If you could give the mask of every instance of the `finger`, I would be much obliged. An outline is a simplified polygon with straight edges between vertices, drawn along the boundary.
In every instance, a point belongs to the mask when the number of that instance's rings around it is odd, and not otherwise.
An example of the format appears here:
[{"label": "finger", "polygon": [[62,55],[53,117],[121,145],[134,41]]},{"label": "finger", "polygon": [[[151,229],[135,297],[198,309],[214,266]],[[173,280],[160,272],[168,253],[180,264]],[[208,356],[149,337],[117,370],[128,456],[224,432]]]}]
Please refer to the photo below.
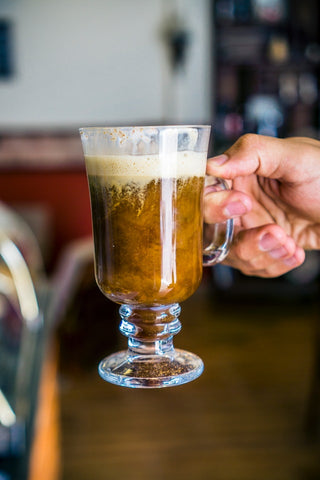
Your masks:
[{"label": "finger", "polygon": [[283,262],[289,269],[290,270],[299,266],[302,265],[305,259],[305,251],[301,247],[297,247],[296,250],[292,256],[287,258],[283,260]]},{"label": "finger", "polygon": [[251,134],[247,134],[239,138],[237,142],[223,154],[208,160],[207,167],[207,173],[211,175],[218,176],[228,179],[233,179],[239,176],[247,176],[252,174],[256,174],[265,177],[285,180],[289,182],[295,182],[304,180],[311,170],[319,155],[319,143],[316,144],[300,138],[281,139],[277,138]]},{"label": "finger", "polygon": [[296,250],[293,255],[288,257],[280,258],[267,265],[264,269],[260,271],[259,276],[266,278],[271,278],[278,277],[285,274],[298,267],[302,264],[305,258],[305,254],[304,250],[299,247],[296,247]]},{"label": "finger", "polygon": [[242,192],[234,190],[223,191],[206,194],[204,198],[204,218],[206,223],[217,223],[222,222],[230,218],[236,218],[249,212],[252,208],[252,202],[249,196]]},{"label": "finger", "polygon": [[302,248],[296,246],[294,240],[290,237],[277,225],[273,224],[253,229],[241,231],[236,237],[234,243],[226,260],[225,263],[239,269],[246,275],[253,275],[263,277],[276,277],[285,273],[302,264],[304,260],[305,254]]}]

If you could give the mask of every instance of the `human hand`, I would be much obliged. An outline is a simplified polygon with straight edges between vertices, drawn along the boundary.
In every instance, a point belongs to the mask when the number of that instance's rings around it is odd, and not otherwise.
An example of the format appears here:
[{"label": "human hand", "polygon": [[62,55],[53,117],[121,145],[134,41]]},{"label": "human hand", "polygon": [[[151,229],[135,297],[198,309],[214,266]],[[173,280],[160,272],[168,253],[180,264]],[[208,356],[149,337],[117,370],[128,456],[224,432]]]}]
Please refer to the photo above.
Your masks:
[{"label": "human hand", "polygon": [[207,173],[230,180],[232,191],[212,193],[205,196],[205,220],[209,223],[221,222],[234,217],[235,229],[234,242],[224,263],[240,270],[245,274],[266,277],[275,277],[281,275],[302,264],[305,257],[304,249],[320,249],[320,142],[306,138],[293,138],[283,139],[250,134],[242,136],[225,154],[208,160]]}]

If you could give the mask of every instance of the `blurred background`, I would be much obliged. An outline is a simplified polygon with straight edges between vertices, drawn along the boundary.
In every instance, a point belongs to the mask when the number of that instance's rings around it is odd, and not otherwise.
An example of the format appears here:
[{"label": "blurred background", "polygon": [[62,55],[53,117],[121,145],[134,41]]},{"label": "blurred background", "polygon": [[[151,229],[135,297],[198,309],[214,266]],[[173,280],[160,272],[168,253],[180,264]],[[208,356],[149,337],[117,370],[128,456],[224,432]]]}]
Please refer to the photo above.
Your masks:
[{"label": "blurred background", "polygon": [[320,7],[317,0],[68,0],[0,0],[0,480],[41,479],[125,479],[306,480],[320,480],[320,393],[319,258],[317,252],[309,252],[305,264],[294,272],[273,280],[252,279],[222,265],[206,271],[199,291],[182,306],[182,331],[175,342],[200,354],[206,365],[202,377],[191,385],[158,391],[130,391],[104,383],[98,376],[97,365],[103,356],[125,345],[118,332],[118,308],[102,296],[94,282],[89,198],[78,127],[103,125],[212,124],[210,155],[222,152],[242,134],[250,132],[280,137],[298,135],[319,138]]}]

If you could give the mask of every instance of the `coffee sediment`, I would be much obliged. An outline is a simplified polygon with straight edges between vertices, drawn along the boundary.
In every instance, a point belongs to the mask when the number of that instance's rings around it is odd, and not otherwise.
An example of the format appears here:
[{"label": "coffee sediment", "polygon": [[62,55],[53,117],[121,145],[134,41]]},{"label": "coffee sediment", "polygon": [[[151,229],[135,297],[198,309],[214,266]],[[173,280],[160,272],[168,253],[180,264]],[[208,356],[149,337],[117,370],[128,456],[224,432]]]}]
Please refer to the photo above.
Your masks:
[{"label": "coffee sediment", "polygon": [[[190,154],[187,160],[188,168],[174,165],[166,169],[166,173],[161,177],[161,168],[154,175],[155,157],[144,162],[144,169],[139,168],[143,165],[141,158],[131,157],[131,166],[133,162],[140,167],[130,172],[127,168],[122,171],[122,157],[113,158],[108,166],[108,157],[86,157],[86,161],[90,191],[95,249],[95,267],[97,283],[104,294],[112,300],[119,303],[150,305],[160,305],[180,302],[192,295],[200,283],[202,274],[202,199],[204,184],[204,172],[203,163],[199,168],[199,160]],[[201,161],[206,164],[202,154]]]}]

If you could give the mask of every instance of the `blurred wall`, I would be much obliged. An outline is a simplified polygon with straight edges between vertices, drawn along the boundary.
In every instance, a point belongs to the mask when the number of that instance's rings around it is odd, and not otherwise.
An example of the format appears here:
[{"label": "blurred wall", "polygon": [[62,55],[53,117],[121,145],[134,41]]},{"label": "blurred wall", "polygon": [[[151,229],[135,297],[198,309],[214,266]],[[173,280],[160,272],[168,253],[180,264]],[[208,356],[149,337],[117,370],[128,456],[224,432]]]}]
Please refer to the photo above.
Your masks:
[{"label": "blurred wall", "polygon": [[[12,25],[13,76],[8,79],[0,79],[0,130],[70,128],[84,124],[120,124],[144,122],[208,122],[211,118],[211,89],[210,0],[71,0],[0,0],[0,19],[7,19]],[[178,10],[183,26],[189,31],[189,46],[184,67],[180,72],[173,73],[163,35],[170,11],[174,6]]]}]

